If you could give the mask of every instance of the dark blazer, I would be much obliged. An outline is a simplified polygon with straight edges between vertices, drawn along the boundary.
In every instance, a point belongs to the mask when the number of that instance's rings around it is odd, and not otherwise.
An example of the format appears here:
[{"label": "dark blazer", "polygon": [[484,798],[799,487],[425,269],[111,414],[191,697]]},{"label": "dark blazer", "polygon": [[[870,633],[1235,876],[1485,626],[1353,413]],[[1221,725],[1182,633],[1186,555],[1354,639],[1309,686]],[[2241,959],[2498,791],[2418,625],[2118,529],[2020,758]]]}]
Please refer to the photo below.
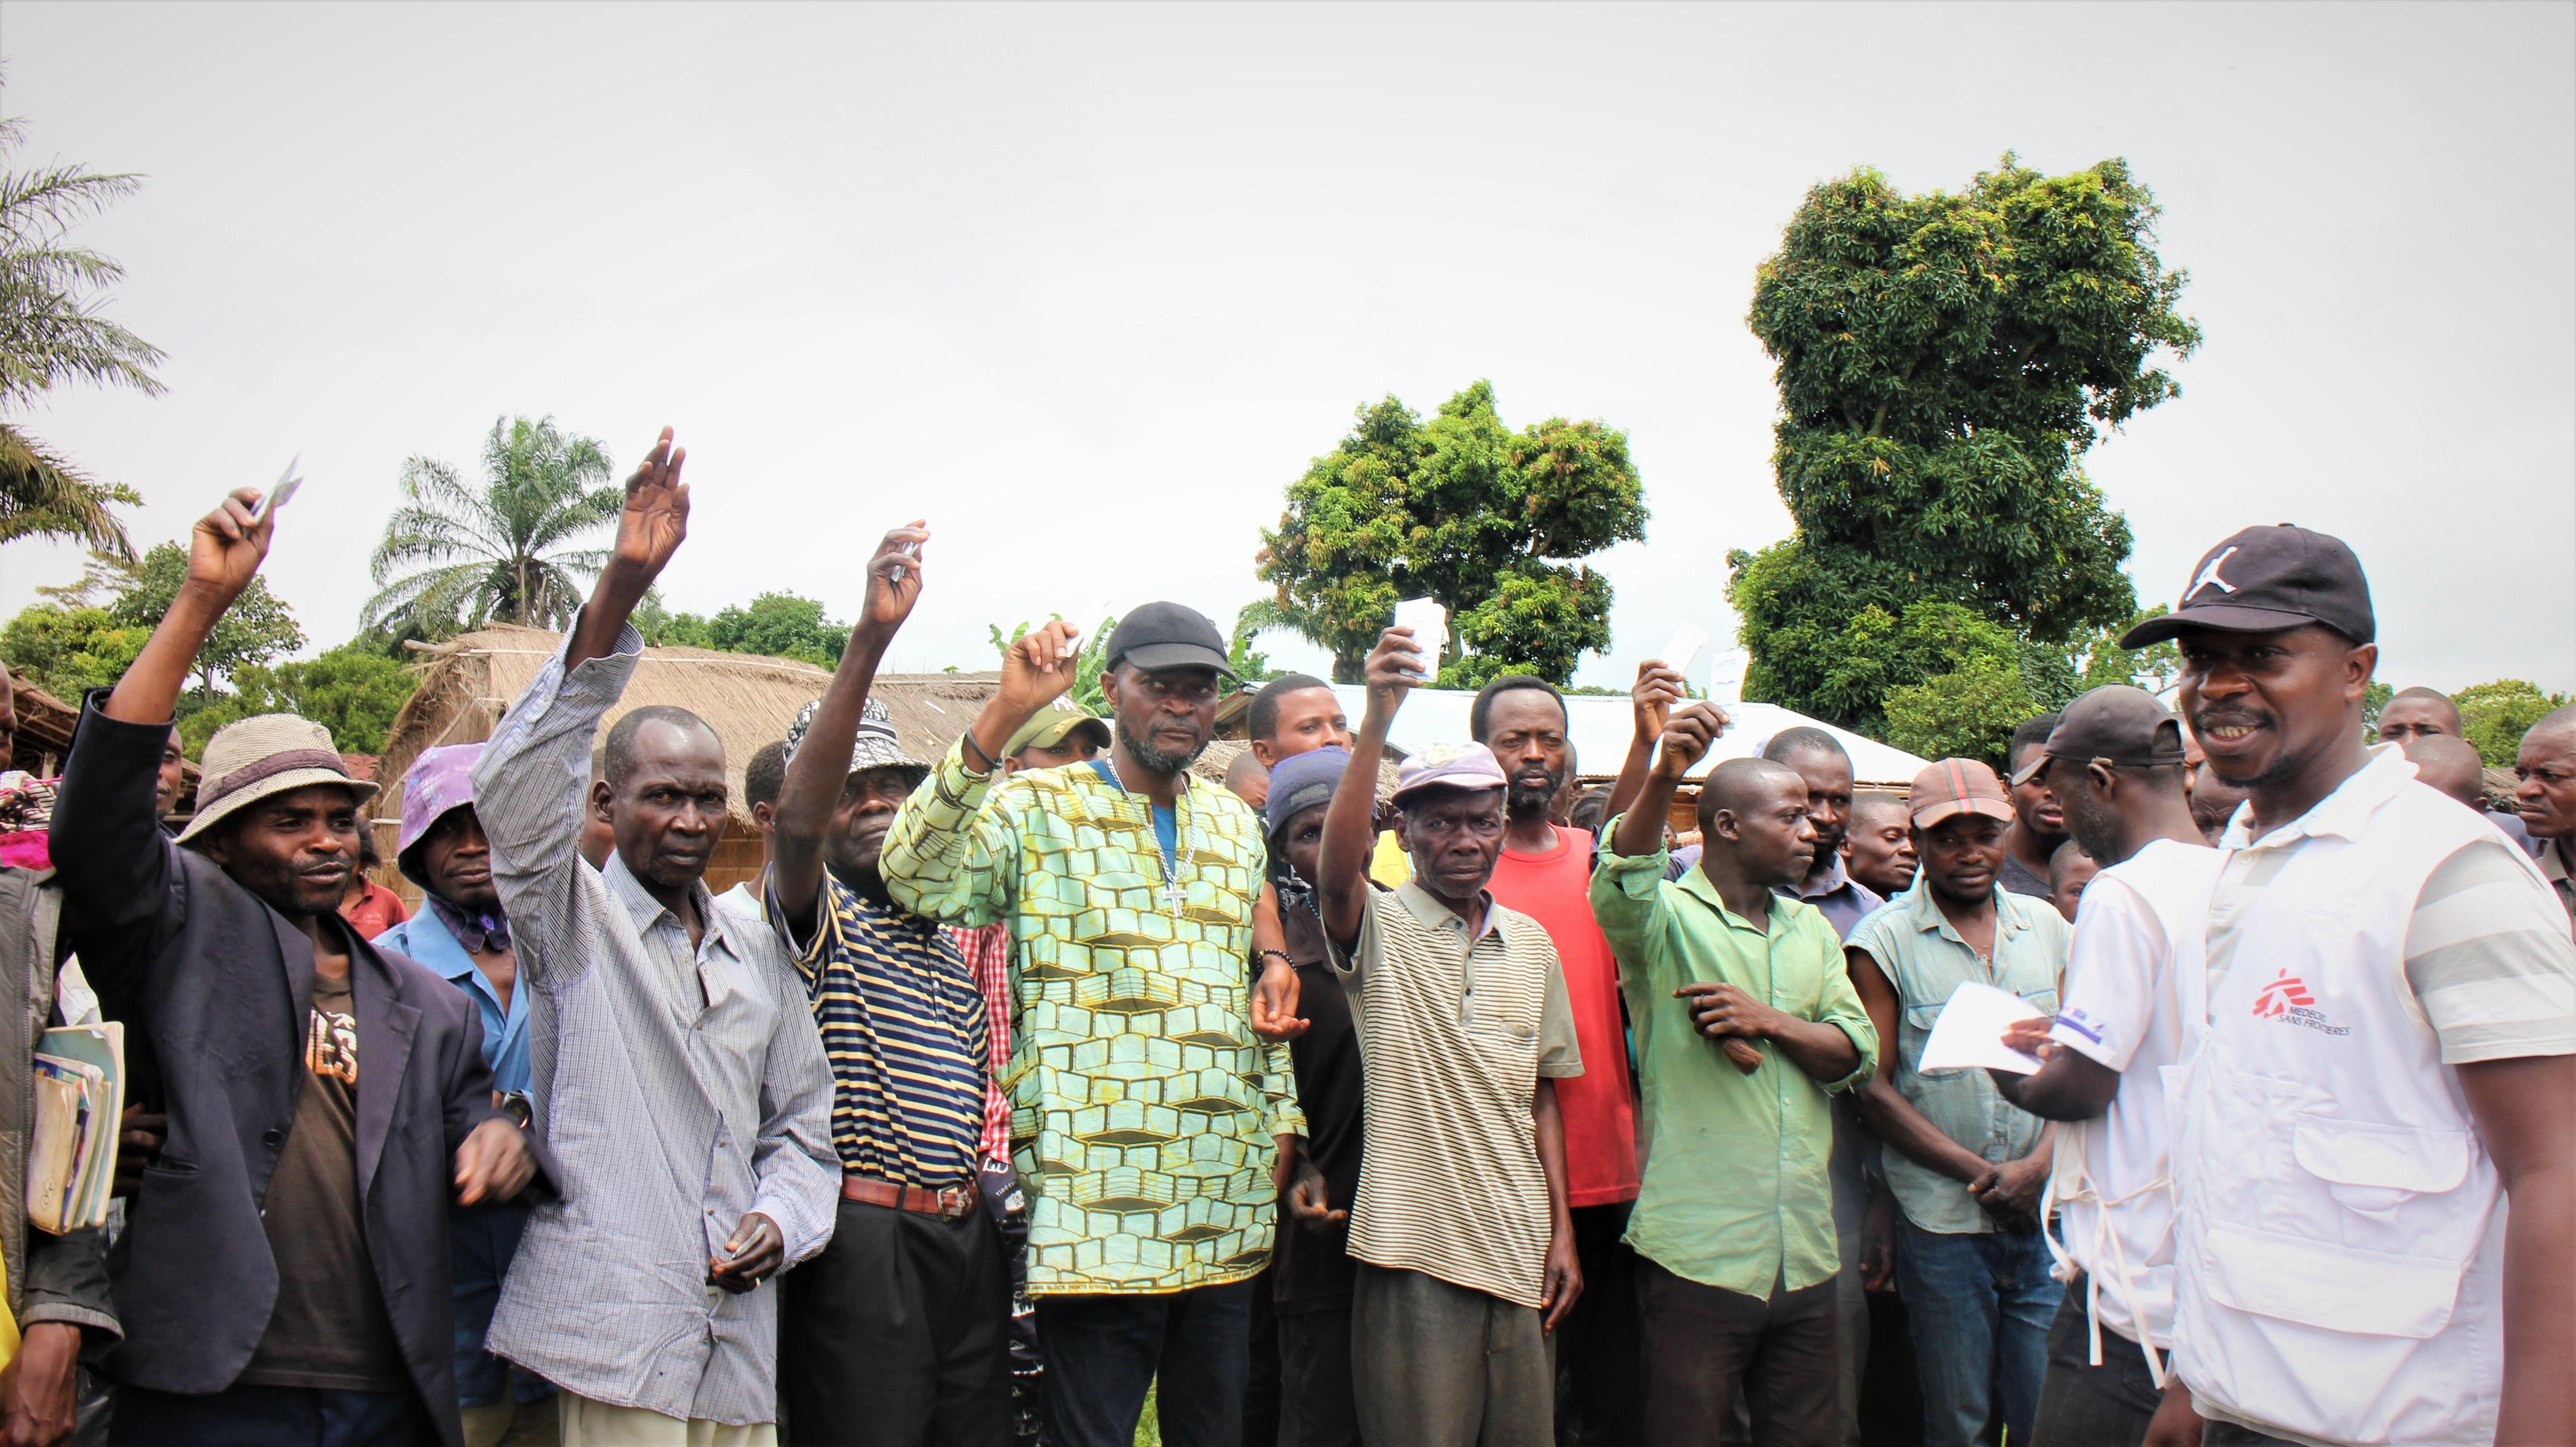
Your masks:
[{"label": "dark blazer", "polygon": [[[142,1035],[156,1058],[170,1133],[158,1162],[147,1169],[109,1264],[125,1337],[107,1363],[118,1380],[162,1392],[205,1394],[227,1389],[250,1360],[272,1313],[280,1280],[262,1225],[261,1203],[296,1111],[315,970],[310,940],[199,852],[175,845],[155,823],[154,780],[167,725],[123,723],[99,714],[94,694],[78,723],[49,837],[66,905],[64,925],[108,1014]],[[355,1150],[367,1242],[390,1319],[414,1383],[447,1444],[462,1443],[454,1359],[448,1231],[454,1152],[471,1130],[494,1114],[476,1006],[444,979],[404,956],[378,951],[352,931],[352,981],[359,1047]]]}]

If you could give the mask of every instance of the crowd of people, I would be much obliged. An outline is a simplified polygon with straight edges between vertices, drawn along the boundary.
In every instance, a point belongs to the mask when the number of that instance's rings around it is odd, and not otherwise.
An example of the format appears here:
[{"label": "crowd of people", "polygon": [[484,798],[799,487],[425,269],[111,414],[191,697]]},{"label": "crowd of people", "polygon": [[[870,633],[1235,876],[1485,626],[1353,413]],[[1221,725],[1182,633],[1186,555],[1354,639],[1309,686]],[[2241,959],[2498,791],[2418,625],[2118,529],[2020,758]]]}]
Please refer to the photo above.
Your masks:
[{"label": "crowd of people", "polygon": [[[1389,730],[1434,661],[1398,626],[1366,656],[1362,718],[1304,674],[1261,685],[1226,787],[1192,775],[1232,681],[1225,638],[1193,608],[1148,603],[1105,640],[1104,718],[1072,704],[1084,639],[1060,621],[1011,643],[992,698],[944,753],[915,755],[870,689],[925,586],[926,526],[893,528],[868,555],[860,617],[824,692],[742,770],[766,865],[720,896],[704,880],[733,801],[723,741],[683,708],[617,708],[644,647],[631,619],[687,536],[685,457],[667,430],[628,484],[613,551],[567,637],[485,742],[430,748],[407,771],[392,865],[422,894],[416,912],[368,878],[370,798],[320,725],[282,713],[232,723],[207,744],[195,810],[175,832],[177,700],[209,635],[262,566],[275,521],[245,489],[195,525],[186,586],[121,681],[88,696],[60,779],[0,778],[0,943],[9,953],[0,1440],[12,1443],[763,1447],[768,1443],[1130,1447],[1148,1400],[1171,1447],[1792,1444],[2050,1447],[2576,1442],[2576,707],[2544,717],[2522,741],[2516,815],[2495,814],[2448,700],[2410,688],[2363,728],[2376,625],[2361,564],[2338,539],[2290,526],[2247,528],[2210,549],[2174,609],[2121,641],[2179,644],[2179,697],[2102,686],[2014,734],[2004,771],[1950,757],[1894,792],[1861,789],[1834,733],[1799,727],[1703,768],[1731,720],[1659,661],[1640,667],[1617,781],[1579,793],[1563,698],[1537,677],[1497,677],[1475,697],[1468,737],[1390,757]],[[36,1028],[121,1021],[129,1075],[113,1224],[59,1235],[30,1227],[23,1188]],[[1995,990],[2018,999],[1983,1068],[1926,1065],[1946,1008]]]}]

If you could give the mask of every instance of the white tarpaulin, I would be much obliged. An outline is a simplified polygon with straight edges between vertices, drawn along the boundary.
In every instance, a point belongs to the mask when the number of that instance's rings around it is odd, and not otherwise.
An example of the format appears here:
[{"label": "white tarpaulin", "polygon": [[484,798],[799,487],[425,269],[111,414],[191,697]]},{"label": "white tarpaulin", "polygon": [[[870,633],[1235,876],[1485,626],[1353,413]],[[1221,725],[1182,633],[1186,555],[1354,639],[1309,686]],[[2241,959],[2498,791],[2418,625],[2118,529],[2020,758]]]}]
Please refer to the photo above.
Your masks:
[{"label": "white tarpaulin", "polygon": [[[1691,773],[1695,778],[1722,759],[1758,756],[1773,735],[1796,726],[1818,727],[1833,735],[1851,755],[1857,783],[1904,787],[1929,761],[1771,703],[1724,703],[1731,724]],[[1625,696],[1568,696],[1565,701],[1580,773],[1614,776],[1620,769],[1633,734],[1631,704]],[[1475,695],[1469,691],[1416,689],[1397,715],[1388,741],[1407,754],[1436,743],[1463,743],[1470,740],[1469,713]],[[1365,710],[1365,689],[1358,685],[1334,685],[1354,730]]]}]

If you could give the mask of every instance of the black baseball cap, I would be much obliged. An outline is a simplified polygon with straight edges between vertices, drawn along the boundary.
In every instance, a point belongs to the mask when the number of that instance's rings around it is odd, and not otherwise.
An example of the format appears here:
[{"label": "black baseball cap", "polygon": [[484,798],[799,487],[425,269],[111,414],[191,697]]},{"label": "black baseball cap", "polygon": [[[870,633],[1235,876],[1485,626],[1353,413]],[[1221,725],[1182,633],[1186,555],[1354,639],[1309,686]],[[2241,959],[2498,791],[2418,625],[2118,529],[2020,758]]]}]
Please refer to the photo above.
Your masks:
[{"label": "black baseball cap", "polygon": [[2137,625],[2122,636],[2119,646],[2135,649],[2173,638],[2187,628],[2202,627],[2231,632],[2269,632],[2320,622],[2360,645],[2375,640],[2375,620],[2366,579],[2357,557],[2339,538],[2287,524],[2247,528],[2229,537],[2203,556],[2172,612]]},{"label": "black baseball cap", "polygon": [[2186,758],[2179,719],[2150,693],[2130,685],[2105,685],[2088,691],[2067,707],[2047,739],[2044,749],[2011,778],[2016,788],[2037,779],[2053,757],[2081,764],[2097,761],[2116,766],[2147,767],[2183,764]]},{"label": "black baseball cap", "polygon": [[1143,604],[1126,615],[1109,635],[1104,663],[1112,668],[1123,659],[1146,671],[1183,667],[1209,667],[1228,679],[1233,677],[1224,639],[1210,620],[1192,608],[1171,601]]}]

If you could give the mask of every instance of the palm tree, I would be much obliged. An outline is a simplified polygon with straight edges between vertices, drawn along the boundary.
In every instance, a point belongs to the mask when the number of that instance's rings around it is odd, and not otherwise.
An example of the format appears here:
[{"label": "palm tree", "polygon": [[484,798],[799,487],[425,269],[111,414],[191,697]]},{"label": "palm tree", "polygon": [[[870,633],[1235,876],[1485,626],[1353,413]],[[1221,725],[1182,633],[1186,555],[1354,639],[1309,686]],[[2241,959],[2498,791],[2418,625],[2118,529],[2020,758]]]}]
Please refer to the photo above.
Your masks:
[{"label": "palm tree", "polygon": [[605,450],[593,439],[564,435],[549,416],[532,422],[523,417],[497,420],[483,448],[484,484],[479,491],[463,485],[451,465],[421,455],[404,463],[399,485],[407,504],[393,513],[371,561],[372,579],[382,587],[362,612],[361,627],[435,639],[496,621],[543,627],[566,627],[581,607],[587,580],[607,562],[605,549],[559,550],[577,535],[614,521],[624,503]]},{"label": "palm tree", "polygon": [[[72,165],[59,164],[0,174],[0,412],[16,413],[59,384],[78,381],[159,395],[165,388],[149,370],[164,354],[102,315],[105,289],[123,276],[120,264],[94,250],[65,243],[72,223],[139,189],[134,175],[93,173]],[[9,422],[0,421],[0,542],[27,536],[69,536],[130,562],[135,556],[122,524],[107,507],[140,504],[140,497],[121,483],[99,482]],[[15,150],[25,139],[21,122],[0,117],[0,156]]]}]

